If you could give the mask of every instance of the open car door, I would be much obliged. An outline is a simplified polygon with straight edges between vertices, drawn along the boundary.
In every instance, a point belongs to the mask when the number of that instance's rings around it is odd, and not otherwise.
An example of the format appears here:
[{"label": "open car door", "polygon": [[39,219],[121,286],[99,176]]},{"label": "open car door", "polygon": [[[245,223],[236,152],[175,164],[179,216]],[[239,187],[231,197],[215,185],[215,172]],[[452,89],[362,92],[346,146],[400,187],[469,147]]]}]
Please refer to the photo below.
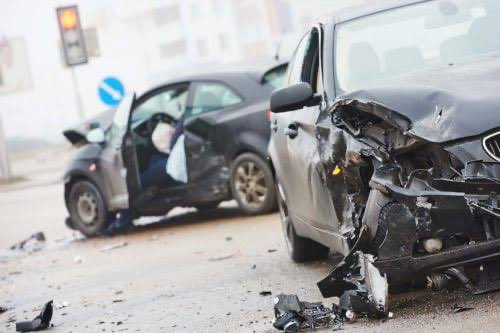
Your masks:
[{"label": "open car door", "polygon": [[114,210],[132,207],[131,204],[140,191],[140,184],[135,146],[130,128],[130,116],[135,104],[135,94],[125,96],[115,113],[112,124],[106,135],[107,136],[106,145],[101,154],[100,161],[106,186],[109,194],[110,208]]},{"label": "open car door", "polygon": [[229,172],[226,165],[223,152],[218,150],[217,146],[221,147],[221,144],[217,145],[215,134],[218,126],[213,114],[203,114],[192,117],[188,117],[185,121],[184,130],[185,140],[186,162],[187,167],[189,184],[194,186],[205,193],[222,194],[227,188],[227,183],[229,179]]}]

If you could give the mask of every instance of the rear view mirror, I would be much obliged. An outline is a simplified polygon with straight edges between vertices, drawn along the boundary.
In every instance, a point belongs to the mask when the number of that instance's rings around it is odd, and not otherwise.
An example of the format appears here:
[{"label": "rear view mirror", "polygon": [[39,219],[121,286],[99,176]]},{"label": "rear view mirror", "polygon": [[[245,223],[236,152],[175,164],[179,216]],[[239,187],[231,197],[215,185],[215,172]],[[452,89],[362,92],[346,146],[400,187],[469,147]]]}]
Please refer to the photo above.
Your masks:
[{"label": "rear view mirror", "polygon": [[302,82],[291,86],[276,90],[272,93],[270,102],[271,106],[271,111],[274,113],[278,113],[291,111],[300,109],[306,106],[311,106],[318,105],[321,99],[321,95],[313,93],[313,89],[309,83]]},{"label": "rear view mirror", "polygon": [[89,131],[86,136],[86,140],[90,143],[103,143],[105,140],[105,134],[102,128],[98,127]]}]

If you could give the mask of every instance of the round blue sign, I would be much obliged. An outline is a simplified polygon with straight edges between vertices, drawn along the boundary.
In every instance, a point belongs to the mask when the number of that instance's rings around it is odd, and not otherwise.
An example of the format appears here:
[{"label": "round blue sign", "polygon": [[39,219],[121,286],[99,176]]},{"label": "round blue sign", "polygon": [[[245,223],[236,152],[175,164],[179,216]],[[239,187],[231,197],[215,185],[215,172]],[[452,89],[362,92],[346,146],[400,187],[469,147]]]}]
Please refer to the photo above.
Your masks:
[{"label": "round blue sign", "polygon": [[118,105],[124,96],[125,90],[123,85],[120,80],[115,77],[107,77],[102,80],[99,84],[98,89],[98,93],[100,98],[103,103],[110,106],[114,106]]}]

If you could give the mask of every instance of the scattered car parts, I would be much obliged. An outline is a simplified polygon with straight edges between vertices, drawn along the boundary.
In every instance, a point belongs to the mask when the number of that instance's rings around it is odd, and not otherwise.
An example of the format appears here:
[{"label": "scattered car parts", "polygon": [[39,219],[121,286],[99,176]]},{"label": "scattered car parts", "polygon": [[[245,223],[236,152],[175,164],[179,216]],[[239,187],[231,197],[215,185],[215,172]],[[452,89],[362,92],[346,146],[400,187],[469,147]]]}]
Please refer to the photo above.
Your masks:
[{"label": "scattered car parts", "polygon": [[53,301],[49,301],[43,308],[39,315],[31,321],[17,322],[16,325],[16,332],[31,332],[44,330],[48,328],[53,314]]},{"label": "scattered car parts", "polygon": [[335,325],[340,326],[343,321],[339,315],[338,309],[334,304],[332,308],[325,307],[322,303],[313,303],[303,302],[295,295],[289,295],[279,294],[276,299],[276,303],[274,307],[275,317],[273,324],[274,327],[285,332],[298,332],[307,329],[314,329],[324,327],[334,326]]},{"label": "scattered car parts", "polygon": [[344,314],[348,311],[373,317],[383,317],[387,316],[388,285],[386,276],[379,271],[374,265],[374,257],[370,254],[365,254],[359,251],[345,257],[345,259],[332,270],[323,280],[318,283],[318,287],[325,298],[332,297],[340,297],[339,307]]},{"label": "scattered car parts", "polygon": [[22,250],[27,249],[35,251],[39,250],[39,243],[41,242],[45,242],[46,240],[45,236],[43,232],[37,232],[24,240],[19,242],[15,244],[10,247],[11,250]]}]

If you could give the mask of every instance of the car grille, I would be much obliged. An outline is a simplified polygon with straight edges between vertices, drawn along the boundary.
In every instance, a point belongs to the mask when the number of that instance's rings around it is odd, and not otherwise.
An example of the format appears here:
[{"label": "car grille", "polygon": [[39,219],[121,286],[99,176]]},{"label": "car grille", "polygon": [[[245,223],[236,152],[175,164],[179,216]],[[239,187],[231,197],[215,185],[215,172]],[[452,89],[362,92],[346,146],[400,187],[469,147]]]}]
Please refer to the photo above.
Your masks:
[{"label": "car grille", "polygon": [[483,140],[483,144],[484,148],[489,155],[493,158],[498,161],[500,161],[500,132],[497,132],[484,138]]}]

